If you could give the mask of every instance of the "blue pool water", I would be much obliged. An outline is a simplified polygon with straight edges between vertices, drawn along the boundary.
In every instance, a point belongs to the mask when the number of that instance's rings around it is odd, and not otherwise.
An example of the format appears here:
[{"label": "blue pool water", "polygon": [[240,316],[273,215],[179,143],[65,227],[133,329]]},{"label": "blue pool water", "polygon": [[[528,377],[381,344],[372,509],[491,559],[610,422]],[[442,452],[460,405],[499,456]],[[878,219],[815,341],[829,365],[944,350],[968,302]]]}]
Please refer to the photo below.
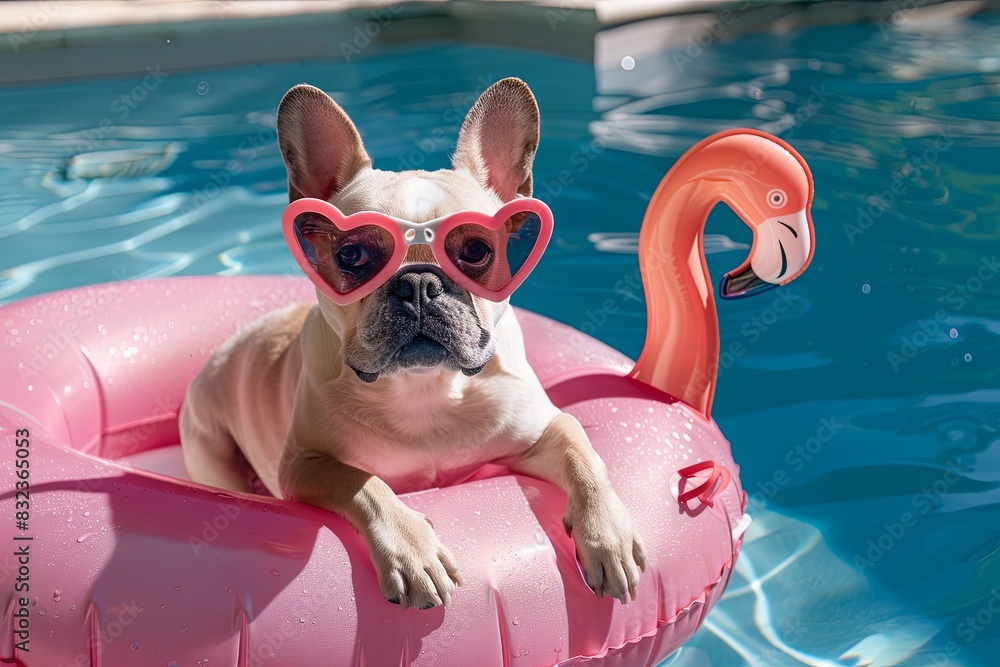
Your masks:
[{"label": "blue pool water", "polygon": [[[621,69],[617,52],[606,69],[555,56],[471,46],[370,47],[355,63],[329,62],[266,66],[0,89],[0,301],[77,285],[177,274],[297,273],[278,230],[287,187],[273,128],[275,107],[285,89],[307,80],[333,94],[354,118],[379,168],[446,167],[464,111],[487,84],[510,74],[525,78],[539,96],[543,138],[535,165],[536,193],[555,209],[557,232],[545,258],[513,302],[577,327],[592,321],[598,337],[635,357],[642,346],[645,322],[643,296],[627,286],[637,267],[636,235],[648,197],[669,166],[692,143],[717,130],[746,125],[779,134],[799,149],[815,172],[817,252],[811,268],[796,282],[757,298],[719,304],[722,339],[743,342],[743,354],[723,358],[714,416],[733,444],[754,516],[736,576],[719,607],[671,664],[689,667],[744,665],[996,665],[1000,652],[1000,389],[1000,252],[1000,19],[825,27],[718,40],[689,62],[675,58],[688,45],[636,57],[634,70]],[[715,278],[743,261],[750,234],[730,211],[719,209],[710,219],[709,264]],[[103,164],[120,178],[92,178]],[[599,312],[609,298],[614,312]]]}]

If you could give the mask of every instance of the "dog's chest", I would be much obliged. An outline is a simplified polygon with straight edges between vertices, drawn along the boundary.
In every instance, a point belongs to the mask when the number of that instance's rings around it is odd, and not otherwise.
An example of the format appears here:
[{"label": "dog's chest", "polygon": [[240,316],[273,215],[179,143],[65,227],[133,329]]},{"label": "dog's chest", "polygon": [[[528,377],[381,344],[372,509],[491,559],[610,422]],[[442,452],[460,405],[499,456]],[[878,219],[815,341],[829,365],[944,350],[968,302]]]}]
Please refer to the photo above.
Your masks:
[{"label": "dog's chest", "polygon": [[397,402],[391,415],[362,415],[360,419],[352,419],[352,428],[356,433],[348,455],[352,460],[346,462],[378,476],[398,493],[402,493],[459,483],[490,461],[520,453],[533,442],[517,429],[514,417],[523,408],[501,393],[486,387],[460,396],[416,391],[404,401]]}]

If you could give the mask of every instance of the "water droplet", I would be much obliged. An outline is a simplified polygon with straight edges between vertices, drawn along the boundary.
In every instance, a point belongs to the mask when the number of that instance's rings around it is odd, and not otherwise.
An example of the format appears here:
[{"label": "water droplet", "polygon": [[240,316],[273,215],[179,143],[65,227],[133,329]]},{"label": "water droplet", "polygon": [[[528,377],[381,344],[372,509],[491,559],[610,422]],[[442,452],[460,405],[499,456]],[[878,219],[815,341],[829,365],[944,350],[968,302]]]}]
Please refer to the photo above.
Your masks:
[{"label": "water droplet", "polygon": [[46,614],[46,612],[44,608],[39,608],[37,611],[38,615],[41,616],[45,616]]},{"label": "water droplet", "polygon": [[866,294],[870,293],[871,289],[870,285],[868,284],[864,284],[861,289],[864,294]]},{"label": "water droplet", "polygon": [[167,663],[167,667],[178,667],[178,662],[177,664],[176,660],[171,660]]},{"label": "water droplet", "polygon": [[338,605],[338,611],[343,611],[343,607],[342,605]]},{"label": "water droplet", "polygon": [[168,605],[165,603],[164,603],[160,605],[159,609],[162,610],[166,609]]},{"label": "water droplet", "polygon": [[59,589],[55,589],[53,595],[53,599],[56,601],[60,601],[62,596],[63,591]]},{"label": "water droplet", "polygon": [[280,572],[276,569],[272,569],[271,572],[272,576],[279,576],[280,574]]},{"label": "water droplet", "polygon": [[621,65],[624,70],[628,71],[632,70],[635,66],[635,59],[631,56],[624,56],[621,61]]},{"label": "water droplet", "polygon": [[179,586],[174,586],[172,590],[175,592],[179,592],[181,589],[181,587]]},{"label": "water droplet", "polygon": [[516,626],[519,625],[519,620],[515,617],[516,618],[512,619],[512,624]]},{"label": "water droplet", "polygon": [[73,604],[70,607],[71,612],[76,610],[76,606],[77,605]]},{"label": "water droplet", "polygon": [[971,362],[972,360],[972,356],[970,353],[966,353],[964,356],[964,360],[967,362]]},{"label": "water droplet", "polygon": [[185,633],[189,632],[190,628],[189,626],[185,626],[181,628],[181,633]]},{"label": "water droplet", "polygon": [[299,619],[300,623],[304,624],[306,622],[306,618],[304,616],[300,616]]},{"label": "water droplet", "polygon": [[91,537],[97,535],[97,533],[85,533],[83,534],[76,539],[77,543],[82,543]]},{"label": "water droplet", "polygon": [[130,644],[130,648],[133,650],[137,650],[139,647],[140,646],[139,642],[133,642]]},{"label": "water droplet", "polygon": [[957,329],[953,328],[951,328],[949,333],[950,337],[954,339],[958,337],[958,333]]}]

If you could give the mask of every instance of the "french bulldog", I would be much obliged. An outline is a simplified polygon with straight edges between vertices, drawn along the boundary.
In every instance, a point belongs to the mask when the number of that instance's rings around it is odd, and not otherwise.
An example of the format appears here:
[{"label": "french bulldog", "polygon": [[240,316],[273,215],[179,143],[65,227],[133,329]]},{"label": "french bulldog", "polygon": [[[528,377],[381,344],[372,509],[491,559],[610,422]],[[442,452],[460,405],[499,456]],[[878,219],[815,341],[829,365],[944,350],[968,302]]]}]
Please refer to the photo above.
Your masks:
[{"label": "french bulldog", "polygon": [[[365,539],[383,595],[390,602],[421,609],[448,604],[462,579],[452,552],[440,542],[428,518],[404,504],[395,494],[433,487],[493,462],[559,486],[568,495],[564,523],[575,542],[587,584],[599,596],[608,595],[624,603],[633,598],[646,558],[642,540],[579,421],[553,406],[527,361],[522,332],[507,299],[495,302],[464,289],[444,273],[427,244],[409,245],[401,265],[384,284],[357,301],[340,306],[317,288],[317,303],[291,305],[258,319],[225,342],[189,386],[179,419],[185,465],[194,482],[250,493],[254,474],[274,497],[306,503],[334,512],[350,522]],[[450,170],[393,172],[374,169],[355,125],[339,105],[319,88],[298,84],[283,97],[277,113],[278,143],[288,172],[290,203],[303,198],[325,200],[347,215],[370,210],[417,224],[465,210],[494,215],[505,203],[532,194],[532,164],[539,140],[539,110],[530,88],[518,78],[505,78],[487,89],[470,110],[462,126]],[[317,241],[316,254],[332,251]]]}]

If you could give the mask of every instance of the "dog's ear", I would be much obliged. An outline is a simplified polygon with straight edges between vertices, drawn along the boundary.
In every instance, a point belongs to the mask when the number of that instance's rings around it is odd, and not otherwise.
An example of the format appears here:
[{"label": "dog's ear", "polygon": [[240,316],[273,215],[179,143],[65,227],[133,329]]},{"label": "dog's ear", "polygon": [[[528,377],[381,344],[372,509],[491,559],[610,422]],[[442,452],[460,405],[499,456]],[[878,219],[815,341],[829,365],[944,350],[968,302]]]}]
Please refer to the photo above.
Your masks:
[{"label": "dog's ear", "polygon": [[277,114],[278,143],[288,172],[290,201],[305,197],[327,200],[344,186],[360,169],[371,166],[371,159],[365,150],[358,131],[344,110],[322,90],[302,83],[288,91],[280,103]]},{"label": "dog's ear", "polygon": [[483,187],[489,187],[505,202],[514,199],[517,195],[530,196],[532,191],[531,169],[539,139],[539,111],[534,95],[524,82],[516,78],[506,78],[495,83],[482,94],[467,115],[461,129],[456,151],[452,161],[453,168],[470,170]]}]

